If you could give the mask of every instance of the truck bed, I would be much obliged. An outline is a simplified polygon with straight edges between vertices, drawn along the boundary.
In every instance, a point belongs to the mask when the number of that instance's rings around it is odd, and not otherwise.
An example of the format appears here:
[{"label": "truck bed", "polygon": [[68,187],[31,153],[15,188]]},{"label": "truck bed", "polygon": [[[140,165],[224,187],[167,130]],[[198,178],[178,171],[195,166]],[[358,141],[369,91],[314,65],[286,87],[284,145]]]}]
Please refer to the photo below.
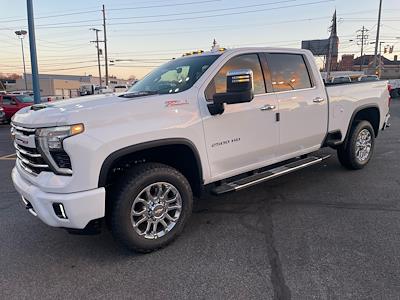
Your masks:
[{"label": "truck bed", "polygon": [[329,117],[328,132],[331,132],[339,130],[341,131],[344,139],[347,128],[354,113],[356,113],[359,108],[368,105],[378,106],[380,113],[380,128],[383,124],[383,122],[388,111],[388,102],[389,96],[387,86],[387,81],[382,80],[380,81],[360,82],[340,84],[327,84],[326,89],[329,100]]}]

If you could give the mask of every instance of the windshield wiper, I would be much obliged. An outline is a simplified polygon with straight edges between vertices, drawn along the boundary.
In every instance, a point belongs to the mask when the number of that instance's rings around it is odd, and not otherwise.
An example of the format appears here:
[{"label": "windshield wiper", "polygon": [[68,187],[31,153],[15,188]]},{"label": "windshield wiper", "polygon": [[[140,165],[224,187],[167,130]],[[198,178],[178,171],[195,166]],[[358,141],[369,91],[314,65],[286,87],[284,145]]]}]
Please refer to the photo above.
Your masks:
[{"label": "windshield wiper", "polygon": [[124,94],[119,96],[119,97],[130,98],[139,97],[144,96],[160,94],[159,93],[158,91],[138,91],[140,92],[136,92],[126,93]]}]

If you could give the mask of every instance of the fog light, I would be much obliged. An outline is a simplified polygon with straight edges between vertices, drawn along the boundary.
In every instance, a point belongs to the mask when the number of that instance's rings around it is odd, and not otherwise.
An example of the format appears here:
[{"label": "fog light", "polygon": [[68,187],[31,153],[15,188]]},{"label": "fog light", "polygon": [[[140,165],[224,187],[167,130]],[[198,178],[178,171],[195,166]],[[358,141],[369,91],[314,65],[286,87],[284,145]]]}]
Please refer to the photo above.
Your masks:
[{"label": "fog light", "polygon": [[59,203],[53,203],[53,207],[54,211],[57,216],[58,217],[62,219],[68,219],[67,214],[66,216],[65,210],[63,204]]}]

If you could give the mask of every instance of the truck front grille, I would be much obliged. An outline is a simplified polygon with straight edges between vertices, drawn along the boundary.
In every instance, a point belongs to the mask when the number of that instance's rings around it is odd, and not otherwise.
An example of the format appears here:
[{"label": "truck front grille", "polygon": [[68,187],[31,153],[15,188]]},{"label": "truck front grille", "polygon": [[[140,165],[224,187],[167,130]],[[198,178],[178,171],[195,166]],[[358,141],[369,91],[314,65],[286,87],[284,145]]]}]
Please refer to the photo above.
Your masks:
[{"label": "truck front grille", "polygon": [[[14,146],[16,150],[17,159],[17,163],[27,172],[33,175],[37,175],[44,171],[51,171],[48,165],[43,158],[39,151],[35,148],[30,147],[21,145],[14,141]],[[12,125],[14,132],[14,134],[18,134],[26,136],[29,138],[30,136],[35,134],[35,129],[22,127],[18,126]]]}]

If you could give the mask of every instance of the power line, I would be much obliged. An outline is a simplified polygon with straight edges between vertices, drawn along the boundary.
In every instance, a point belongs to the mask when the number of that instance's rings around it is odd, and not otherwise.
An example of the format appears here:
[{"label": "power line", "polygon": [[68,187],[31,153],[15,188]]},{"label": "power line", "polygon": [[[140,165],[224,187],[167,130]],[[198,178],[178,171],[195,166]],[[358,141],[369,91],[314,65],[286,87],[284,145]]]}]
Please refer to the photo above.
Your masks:
[{"label": "power line", "polygon": [[[107,20],[115,20],[138,19],[153,18],[164,17],[174,16],[181,15],[188,15],[206,13],[221,11],[227,11],[248,8],[260,7],[283,3],[294,2],[298,0],[287,0],[281,1],[282,0],[268,3],[240,6],[228,8],[214,9],[196,11],[165,14],[152,15],[136,16],[122,17],[110,18]],[[74,24],[80,24],[84,23],[102,21],[98,19],[92,19],[90,20],[73,21],[43,24],[38,24],[37,27],[44,27],[57,25]],[[203,1],[206,2],[213,2],[216,0],[210,1]],[[176,5],[182,5],[181,3]],[[108,10],[113,10],[112,8]],[[133,8],[136,9],[138,8]]]},{"label": "power line", "polygon": [[[219,2],[222,0],[205,0],[203,1],[197,1],[189,2],[177,3],[158,5],[140,6],[132,7],[116,8],[112,9],[114,8],[108,9],[113,11],[126,10],[135,10],[153,8],[167,7],[171,7],[191,5],[209,3],[215,2]],[[57,14],[51,15],[47,15],[35,17],[35,19],[44,19],[60,17],[87,14],[100,12],[102,11],[98,9],[96,10],[91,10],[83,11],[68,13]],[[0,23],[5,23],[21,21],[26,21],[26,18],[20,17],[22,18],[14,19],[7,18],[3,19],[0,19]]]},{"label": "power line", "polygon": [[170,7],[183,6],[188,5],[201,4],[215,2],[221,2],[221,0],[207,0],[203,1],[186,2],[180,3],[170,4],[164,5],[166,4],[160,5],[140,6],[131,7],[115,8],[107,9],[110,11],[130,10],[146,9],[151,8]]},{"label": "power line", "polygon": [[[281,21],[266,23],[248,23],[243,26],[238,27],[233,24],[229,24],[218,26],[201,26],[202,29],[196,30],[171,31],[169,31],[134,34],[130,34],[131,37],[136,36],[151,36],[166,35],[166,34],[170,35],[187,33],[208,32],[212,29],[214,31],[229,31],[242,30],[248,27],[254,28],[255,27],[262,27],[281,24],[302,22],[319,20],[331,18],[331,16],[323,16],[325,17],[310,18],[300,19],[296,19]],[[126,34],[120,35],[115,35],[114,33],[113,37],[118,36],[126,36]]]},{"label": "power line", "polygon": [[122,25],[137,24],[158,23],[162,22],[181,21],[199,19],[218,17],[225,16],[239,15],[243,14],[254,13],[265,11],[269,11],[282,9],[287,8],[293,8],[297,7],[308,6],[316,4],[325,3],[334,1],[336,0],[322,0],[320,1],[310,2],[299,4],[289,5],[277,7],[261,9],[236,12],[218,14],[201,16],[194,16],[182,18],[166,19],[157,20],[143,21],[128,22],[114,23],[110,23],[109,26]]},{"label": "power line", "polygon": [[[89,11],[83,11],[72,13],[66,13],[53,15],[41,16],[35,17],[35,21],[37,19],[44,19],[51,18],[68,16],[77,15],[87,14],[90,13],[98,12],[101,10],[91,10]],[[24,18],[19,18],[21,19],[0,19],[0,23],[6,23],[20,21],[25,21],[28,19]]]},{"label": "power line", "polygon": [[173,13],[167,14],[149,15],[139,16],[119,17],[113,18],[109,18],[109,20],[115,20],[134,19],[151,18],[166,17],[173,16],[188,15],[206,13],[221,11],[226,11],[239,9],[248,8],[261,7],[266,6],[283,3],[294,2],[298,0],[287,0],[283,1],[277,1],[266,3],[249,5],[226,8],[214,9],[196,11],[186,12]]},{"label": "power line", "polygon": [[[235,12],[218,14],[209,15],[201,16],[194,16],[183,18],[164,19],[158,20],[138,21],[134,22],[130,22],[110,23],[107,25],[111,26],[120,25],[139,24],[158,23],[163,22],[180,21],[209,18],[224,16],[238,15],[242,14],[255,13],[263,11],[277,10],[281,9],[299,7],[306,6],[323,3],[332,2],[336,0],[319,0],[321,1],[310,2],[298,4],[291,5],[281,6],[270,8],[251,10]],[[89,26],[93,27],[98,26],[102,26],[102,24],[67,25],[63,25],[65,22],[61,23],[43,24],[37,26],[37,29],[47,29],[70,28],[80,28],[83,26]],[[90,22],[87,20],[83,21],[76,21],[80,23],[85,22]],[[284,2],[298,1],[296,0],[288,0]],[[68,22],[68,24],[74,24],[74,22]],[[207,2],[217,0],[208,0]],[[282,1],[278,2],[273,3],[282,3]],[[182,3],[178,5],[185,4],[186,3]],[[58,25],[62,25],[64,26],[56,26]],[[177,15],[175,14],[169,14],[172,15]],[[93,19],[89,21],[94,21]]]}]

